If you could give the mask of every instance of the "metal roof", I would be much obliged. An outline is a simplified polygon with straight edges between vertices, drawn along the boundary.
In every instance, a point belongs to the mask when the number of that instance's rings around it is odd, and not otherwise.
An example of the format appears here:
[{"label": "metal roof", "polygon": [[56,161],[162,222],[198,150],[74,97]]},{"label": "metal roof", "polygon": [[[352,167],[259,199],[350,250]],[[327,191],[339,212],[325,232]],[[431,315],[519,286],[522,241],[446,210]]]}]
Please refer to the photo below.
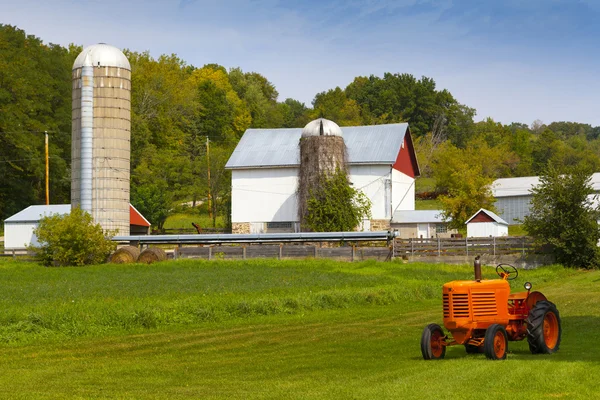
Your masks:
[{"label": "metal roof", "polygon": [[498,179],[494,181],[491,187],[493,196],[497,198],[500,197],[527,196],[531,194],[530,191],[533,187],[539,184],[539,176],[533,176],[531,177],[505,178]]},{"label": "metal roof", "polygon": [[442,216],[442,210],[401,210],[394,212],[393,217],[391,223],[443,223],[445,222]]},{"label": "metal roof", "polygon": [[84,64],[88,66],[91,61],[91,66],[98,67],[98,66],[107,67],[118,67],[131,70],[130,64],[126,56],[116,47],[103,43],[96,44],[86,47],[78,56],[75,61],[72,69],[82,68]]},{"label": "metal roof", "polygon": [[61,215],[70,213],[71,208],[71,204],[61,204],[57,205],[34,205],[30,206],[6,219],[4,222],[38,222],[42,217],[49,216],[53,214],[59,214]]},{"label": "metal roof", "polygon": [[[299,142],[302,132],[302,128],[287,128],[283,129],[248,129],[243,135],[227,163],[225,168],[230,169],[272,167],[295,167],[299,165]],[[343,136],[348,150],[349,164],[394,164],[396,160],[408,128],[408,123],[350,127],[342,127]]]},{"label": "metal roof", "polygon": [[[55,214],[69,214],[71,210],[71,204],[59,204],[57,205],[36,205],[30,206],[23,210],[7,218],[4,222],[38,222],[43,217]],[[134,207],[130,203],[130,215],[131,225],[150,226],[150,222]]]},{"label": "metal roof", "polygon": [[[531,195],[530,190],[540,184],[539,176],[532,176],[531,177],[501,178],[494,181],[491,188],[493,196],[497,198],[503,197],[522,196],[527,196]],[[590,183],[593,189],[600,192],[600,173],[594,173],[592,175]]]},{"label": "metal roof", "polygon": [[494,212],[481,208],[472,216],[464,223],[467,224],[481,212],[483,212],[486,214],[496,222],[501,224],[508,225],[508,223],[496,214]]}]

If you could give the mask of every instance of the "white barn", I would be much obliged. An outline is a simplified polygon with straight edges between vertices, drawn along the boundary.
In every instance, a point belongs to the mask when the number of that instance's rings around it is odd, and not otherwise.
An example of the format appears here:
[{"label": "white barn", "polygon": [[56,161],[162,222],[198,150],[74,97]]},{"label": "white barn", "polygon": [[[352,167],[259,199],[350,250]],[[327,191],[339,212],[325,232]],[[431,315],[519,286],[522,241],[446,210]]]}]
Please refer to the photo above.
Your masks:
[{"label": "white barn", "polygon": [[[232,171],[232,233],[299,232],[297,196],[296,194],[299,168],[299,142],[302,132],[301,128],[286,129],[247,129],[227,163],[225,168]],[[372,219],[363,221],[361,229],[366,230],[388,230],[393,213],[398,210],[415,210],[415,177],[419,176],[419,169],[408,124],[401,123],[375,126],[341,127],[348,152],[349,177],[354,187],[362,190],[372,203]]]},{"label": "white barn", "polygon": [[467,237],[489,237],[508,236],[508,223],[493,212],[482,208],[466,221],[467,229]]},{"label": "white barn", "polygon": [[[540,181],[538,176],[533,176],[529,177],[503,178],[495,180],[491,187],[493,196],[496,200],[495,207],[498,211],[498,215],[508,222],[509,225],[521,224],[525,216],[530,215],[530,202],[532,198],[531,189],[538,185]],[[600,192],[600,173],[594,173],[590,182],[595,192]]]}]

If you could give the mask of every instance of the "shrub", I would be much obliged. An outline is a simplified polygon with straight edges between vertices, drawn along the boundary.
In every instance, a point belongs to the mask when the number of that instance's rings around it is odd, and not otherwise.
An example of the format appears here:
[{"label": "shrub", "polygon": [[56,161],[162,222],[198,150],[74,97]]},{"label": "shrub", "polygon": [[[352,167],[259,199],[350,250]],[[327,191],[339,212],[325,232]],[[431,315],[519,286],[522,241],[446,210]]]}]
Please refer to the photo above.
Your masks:
[{"label": "shrub", "polygon": [[39,225],[34,231],[40,246],[29,246],[29,249],[34,251],[37,257],[44,265],[65,266],[73,265],[78,266],[105,262],[109,254],[116,249],[116,244],[109,239],[113,232],[104,233],[100,225],[94,223],[91,215],[78,208],[73,208],[69,214],[61,215],[52,215],[41,219]]}]

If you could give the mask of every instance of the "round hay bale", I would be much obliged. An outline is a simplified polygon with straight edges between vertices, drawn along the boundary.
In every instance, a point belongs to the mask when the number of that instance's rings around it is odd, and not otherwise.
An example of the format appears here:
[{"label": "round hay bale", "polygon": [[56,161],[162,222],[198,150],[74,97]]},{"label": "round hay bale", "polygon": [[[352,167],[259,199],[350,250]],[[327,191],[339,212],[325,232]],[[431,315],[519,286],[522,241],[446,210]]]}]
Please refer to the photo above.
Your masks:
[{"label": "round hay bale", "polygon": [[137,261],[140,254],[140,250],[134,246],[126,246],[116,250],[110,257],[109,262],[111,263],[120,264],[133,263]]},{"label": "round hay bale", "polygon": [[150,247],[141,252],[137,262],[143,263],[150,264],[154,262],[167,260],[166,252],[162,249],[157,247]]}]

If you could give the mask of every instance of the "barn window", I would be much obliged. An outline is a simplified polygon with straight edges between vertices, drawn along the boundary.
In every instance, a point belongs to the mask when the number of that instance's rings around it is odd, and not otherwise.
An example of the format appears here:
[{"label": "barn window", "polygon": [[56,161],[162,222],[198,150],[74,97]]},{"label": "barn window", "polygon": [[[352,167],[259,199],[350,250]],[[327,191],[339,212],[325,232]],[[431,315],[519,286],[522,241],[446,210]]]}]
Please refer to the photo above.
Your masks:
[{"label": "barn window", "polygon": [[436,233],[447,233],[447,225],[445,224],[437,224],[436,227]]}]

